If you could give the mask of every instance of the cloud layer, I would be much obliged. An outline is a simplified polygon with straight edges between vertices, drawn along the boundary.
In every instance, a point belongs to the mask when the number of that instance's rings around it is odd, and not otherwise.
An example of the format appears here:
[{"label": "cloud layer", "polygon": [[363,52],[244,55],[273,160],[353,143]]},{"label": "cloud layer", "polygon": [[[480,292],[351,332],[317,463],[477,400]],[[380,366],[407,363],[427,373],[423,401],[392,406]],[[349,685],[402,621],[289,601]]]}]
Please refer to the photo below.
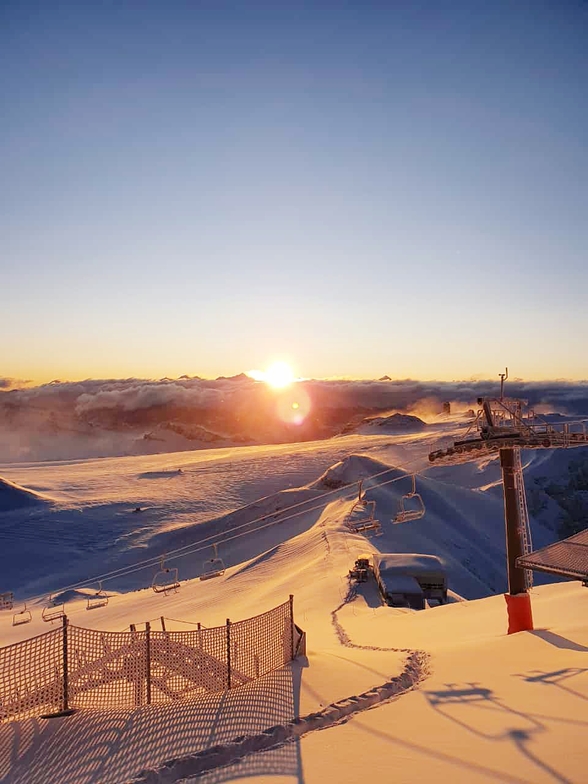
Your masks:
[{"label": "cloud layer", "polygon": [[[237,401],[255,395],[267,395],[267,387],[244,376],[211,380],[192,378],[149,380],[141,379],[99,380],[92,379],[79,382],[53,382],[35,387],[14,388],[12,379],[0,378],[0,406],[56,408],[70,407],[79,415],[101,410],[128,412],[162,406],[206,409],[231,400]],[[311,380],[299,382],[316,406],[328,408],[347,408],[392,409],[412,413],[418,408],[439,414],[442,401],[474,407],[478,397],[498,395],[500,385],[493,381],[460,381],[454,382],[416,381],[407,379],[389,381]],[[516,380],[507,382],[505,390],[508,396],[525,399],[533,407],[541,406],[569,414],[588,414],[588,382],[548,381],[527,382]]]},{"label": "cloud layer", "polygon": [[[442,412],[444,402],[450,402],[453,412],[477,407],[477,397],[498,395],[500,385],[493,381],[446,382],[403,380],[391,381],[307,380],[278,391],[242,375],[237,377],[212,380],[189,378],[150,380],[133,378],[71,382],[56,381],[36,387],[11,388],[13,381],[4,378],[0,384],[0,461],[62,459],[172,451],[238,443],[278,443],[326,438],[341,432],[352,432],[365,416],[398,412],[412,414],[430,422]],[[588,419],[588,382],[551,381],[547,382],[507,382],[507,396],[525,399],[538,413],[555,412]]]}]

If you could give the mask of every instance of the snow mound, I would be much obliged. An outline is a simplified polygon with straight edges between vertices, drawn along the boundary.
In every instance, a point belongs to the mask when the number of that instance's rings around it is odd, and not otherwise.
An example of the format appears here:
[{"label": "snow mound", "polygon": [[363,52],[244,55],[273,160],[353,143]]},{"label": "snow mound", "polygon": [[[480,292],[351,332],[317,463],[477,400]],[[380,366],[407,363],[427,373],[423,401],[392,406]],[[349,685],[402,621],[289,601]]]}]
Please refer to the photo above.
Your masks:
[{"label": "snow mound", "polygon": [[137,478],[142,479],[169,479],[177,477],[182,475],[182,468],[178,469],[169,469],[153,471],[146,471],[138,474]]},{"label": "snow mound", "polygon": [[32,506],[37,506],[48,502],[49,499],[33,491],[0,477],[0,512],[8,512]]},{"label": "snow mound", "polygon": [[381,461],[362,455],[353,454],[330,467],[316,482],[315,486],[331,489],[337,489],[386,472],[386,478],[392,478],[394,470],[400,475],[405,474],[402,470],[393,468]]},{"label": "snow mound", "polygon": [[356,428],[356,432],[360,434],[392,434],[414,432],[419,432],[426,429],[427,425],[423,420],[416,416],[397,413],[387,416],[371,417],[363,420]]},{"label": "snow mound", "polygon": [[[52,602],[55,604],[65,604],[76,601],[81,600],[85,601],[96,597],[98,590],[98,584],[92,587],[83,587],[79,589],[68,589],[52,596]],[[115,594],[112,590],[101,594],[105,599],[109,598]]]}]

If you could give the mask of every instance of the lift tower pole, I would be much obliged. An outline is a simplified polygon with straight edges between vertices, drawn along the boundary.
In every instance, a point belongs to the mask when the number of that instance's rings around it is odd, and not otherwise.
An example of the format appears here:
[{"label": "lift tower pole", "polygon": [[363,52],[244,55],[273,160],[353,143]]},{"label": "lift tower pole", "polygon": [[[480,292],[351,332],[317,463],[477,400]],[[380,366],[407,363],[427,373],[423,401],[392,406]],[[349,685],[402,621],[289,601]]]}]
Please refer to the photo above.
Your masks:
[{"label": "lift tower pole", "polygon": [[[508,633],[533,629],[531,605],[528,589],[530,585],[530,574],[517,566],[516,559],[531,551],[531,537],[520,453],[521,449],[547,449],[581,447],[588,447],[588,427],[585,421],[554,424],[541,420],[531,409],[526,414],[523,410],[523,401],[504,398],[504,382],[508,376],[508,367],[499,375],[501,382],[500,399],[478,398],[481,409],[463,438],[443,449],[439,449],[429,454],[429,461],[450,464],[464,463],[482,457],[494,457],[499,454],[503,480],[508,584],[508,592],[505,596],[508,614]],[[478,437],[467,437],[473,426],[479,431]]]},{"label": "lift tower pole", "polygon": [[525,538],[523,534],[523,528],[524,522],[521,518],[519,506],[519,489],[517,485],[517,465],[514,448],[503,448],[499,451],[503,482],[506,540],[507,565],[509,594],[513,596],[527,593],[527,583],[524,569],[517,566],[516,559],[526,554],[525,549]]},{"label": "lift tower pole", "polygon": [[521,468],[519,447],[502,447],[499,451],[503,482],[508,585],[508,592],[505,596],[508,620],[508,633],[534,630],[531,603],[525,571],[517,565],[517,558],[527,554],[527,529],[528,521],[523,519],[521,512],[522,508],[526,509],[525,492]]}]

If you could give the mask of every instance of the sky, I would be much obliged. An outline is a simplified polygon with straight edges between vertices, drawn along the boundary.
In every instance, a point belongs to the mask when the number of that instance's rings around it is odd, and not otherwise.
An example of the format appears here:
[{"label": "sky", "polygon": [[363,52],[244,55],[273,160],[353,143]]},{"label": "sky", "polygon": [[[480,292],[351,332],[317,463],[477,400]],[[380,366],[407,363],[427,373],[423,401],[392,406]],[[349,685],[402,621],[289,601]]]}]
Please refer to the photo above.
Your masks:
[{"label": "sky", "polygon": [[230,375],[284,360],[302,377],[493,378],[507,365],[517,377],[587,379],[588,203],[588,4],[579,0],[467,0],[277,3],[273,0],[61,3],[3,1],[0,10],[0,311],[3,334],[0,375],[28,380]]}]

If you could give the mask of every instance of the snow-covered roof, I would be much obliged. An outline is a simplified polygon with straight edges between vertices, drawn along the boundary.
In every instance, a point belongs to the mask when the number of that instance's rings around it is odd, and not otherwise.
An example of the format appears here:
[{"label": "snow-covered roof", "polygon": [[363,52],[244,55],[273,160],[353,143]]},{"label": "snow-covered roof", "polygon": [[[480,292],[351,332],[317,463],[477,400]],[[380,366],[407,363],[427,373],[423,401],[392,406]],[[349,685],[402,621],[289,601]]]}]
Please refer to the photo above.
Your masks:
[{"label": "snow-covered roof", "polygon": [[415,594],[422,596],[423,592],[421,586],[415,578],[406,574],[390,574],[386,573],[384,576],[385,580],[385,587],[387,592],[393,594],[397,593],[414,595]]},{"label": "snow-covered roof", "polygon": [[445,574],[445,570],[442,561],[437,556],[413,553],[384,553],[380,554],[374,554],[374,564],[378,566],[380,573],[395,573],[416,574],[424,572],[435,572]]}]

